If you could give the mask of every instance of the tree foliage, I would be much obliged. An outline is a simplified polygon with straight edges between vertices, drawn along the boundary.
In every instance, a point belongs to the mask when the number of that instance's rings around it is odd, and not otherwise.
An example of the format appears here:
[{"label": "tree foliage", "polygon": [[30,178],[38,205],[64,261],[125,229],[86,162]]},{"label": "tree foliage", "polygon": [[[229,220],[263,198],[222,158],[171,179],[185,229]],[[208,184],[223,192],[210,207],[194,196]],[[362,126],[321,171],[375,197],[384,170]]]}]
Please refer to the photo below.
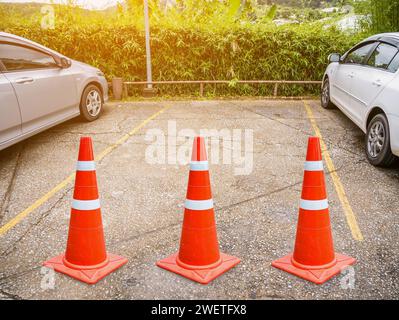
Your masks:
[{"label": "tree foliage", "polygon": [[399,31],[399,1],[395,0],[366,0],[362,1],[355,2],[355,3],[359,13],[365,15],[364,25],[365,29],[370,31],[374,33],[387,32],[395,32]]}]

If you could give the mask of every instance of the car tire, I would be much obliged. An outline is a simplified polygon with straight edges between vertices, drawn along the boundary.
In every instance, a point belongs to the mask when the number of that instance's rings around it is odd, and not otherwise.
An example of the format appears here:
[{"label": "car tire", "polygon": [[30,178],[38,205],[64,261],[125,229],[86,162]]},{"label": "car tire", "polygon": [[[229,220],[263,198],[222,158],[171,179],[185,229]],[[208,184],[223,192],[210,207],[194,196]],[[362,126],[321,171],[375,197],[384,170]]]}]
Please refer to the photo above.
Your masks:
[{"label": "car tire", "polygon": [[95,120],[99,118],[101,113],[103,109],[103,103],[104,99],[101,90],[95,85],[88,85],[83,92],[80,105],[80,109],[81,117],[85,120],[90,122]]},{"label": "car tire", "polygon": [[321,106],[325,109],[332,109],[336,106],[331,102],[330,97],[330,87],[329,78],[326,77],[324,81],[322,86],[321,97]]},{"label": "car tire", "polygon": [[389,124],[385,114],[381,113],[375,116],[370,122],[368,126],[365,141],[365,149],[368,161],[374,166],[385,167],[389,167],[397,160],[396,156],[392,154],[390,144],[390,135]]}]

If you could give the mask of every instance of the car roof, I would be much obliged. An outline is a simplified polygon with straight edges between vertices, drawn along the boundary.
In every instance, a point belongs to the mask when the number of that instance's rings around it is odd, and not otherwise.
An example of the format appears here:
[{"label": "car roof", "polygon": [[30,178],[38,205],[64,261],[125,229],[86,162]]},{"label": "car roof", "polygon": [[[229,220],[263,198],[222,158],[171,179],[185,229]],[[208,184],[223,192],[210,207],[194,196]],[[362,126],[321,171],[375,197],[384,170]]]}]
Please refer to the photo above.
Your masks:
[{"label": "car roof", "polygon": [[57,52],[46,47],[35,42],[19,36],[12,34],[4,32],[0,32],[0,41],[7,42],[9,42],[22,45],[27,45],[46,52],[60,56],[64,56],[63,55]]},{"label": "car roof", "polygon": [[383,33],[374,35],[364,40],[363,42],[372,41],[381,41],[389,43],[399,48],[399,32],[394,32],[390,33]]}]

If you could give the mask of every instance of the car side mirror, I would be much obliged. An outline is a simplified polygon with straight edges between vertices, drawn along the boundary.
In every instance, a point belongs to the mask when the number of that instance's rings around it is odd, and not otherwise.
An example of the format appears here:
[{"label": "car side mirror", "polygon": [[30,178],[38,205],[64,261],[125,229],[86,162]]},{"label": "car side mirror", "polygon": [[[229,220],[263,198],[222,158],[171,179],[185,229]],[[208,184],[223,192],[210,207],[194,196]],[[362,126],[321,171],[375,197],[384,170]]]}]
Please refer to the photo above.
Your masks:
[{"label": "car side mirror", "polygon": [[71,60],[68,59],[64,57],[62,57],[60,58],[59,67],[65,69],[66,69],[70,67],[71,67]]},{"label": "car side mirror", "polygon": [[337,53],[333,53],[329,55],[328,59],[330,63],[341,62],[341,55]]}]

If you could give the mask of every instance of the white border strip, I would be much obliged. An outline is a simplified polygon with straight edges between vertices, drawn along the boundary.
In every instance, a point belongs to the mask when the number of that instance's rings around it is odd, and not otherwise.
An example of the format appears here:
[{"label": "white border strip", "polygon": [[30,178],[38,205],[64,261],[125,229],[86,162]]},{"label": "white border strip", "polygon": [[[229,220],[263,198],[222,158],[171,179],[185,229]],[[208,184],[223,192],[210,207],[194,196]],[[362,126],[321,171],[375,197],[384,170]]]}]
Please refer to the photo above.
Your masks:
[{"label": "white border strip", "polygon": [[190,164],[190,170],[193,171],[207,171],[209,170],[209,166],[208,161],[191,161]]},{"label": "white border strip", "polygon": [[306,161],[305,164],[305,171],[322,171],[324,170],[323,161]]},{"label": "white border strip", "polygon": [[213,199],[207,200],[192,200],[186,199],[185,204],[185,208],[191,210],[206,210],[213,209],[214,205],[213,203]]},{"label": "white border strip", "polygon": [[84,211],[100,209],[100,201],[99,199],[95,200],[79,200],[73,199],[72,204],[72,208],[76,210],[79,210]]},{"label": "white border strip", "polygon": [[328,208],[329,206],[328,201],[327,199],[323,200],[305,200],[301,199],[300,203],[300,207],[301,209],[314,211],[319,210],[323,210]]},{"label": "white border strip", "polygon": [[77,164],[77,168],[76,166],[77,171],[94,171],[96,170],[96,166],[94,161],[78,161]]}]

